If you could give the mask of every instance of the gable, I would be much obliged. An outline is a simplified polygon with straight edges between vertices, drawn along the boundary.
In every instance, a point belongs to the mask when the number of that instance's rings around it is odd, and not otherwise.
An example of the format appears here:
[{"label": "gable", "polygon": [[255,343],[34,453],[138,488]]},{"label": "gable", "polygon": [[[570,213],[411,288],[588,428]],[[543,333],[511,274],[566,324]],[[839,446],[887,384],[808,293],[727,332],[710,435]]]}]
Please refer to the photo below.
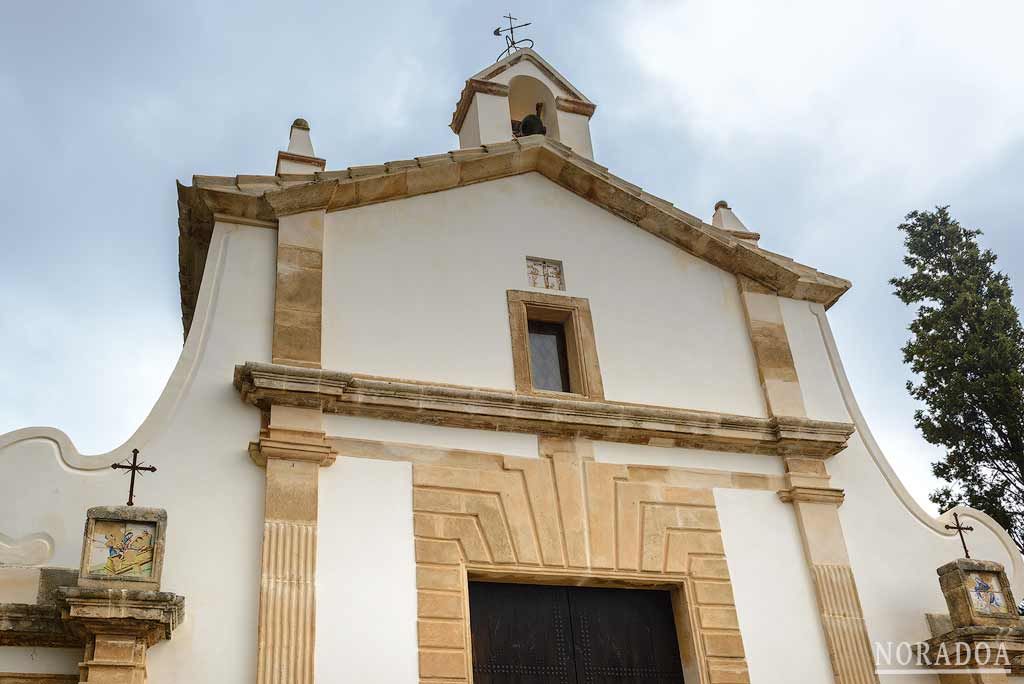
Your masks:
[{"label": "gable", "polygon": [[542,81],[554,93],[592,104],[586,97],[552,66],[531,49],[520,49],[509,56],[482,70],[471,78],[477,80],[494,82],[508,85],[512,78],[520,75],[532,77]]},{"label": "gable", "polygon": [[183,322],[187,332],[214,220],[220,219],[274,228],[279,217],[317,210],[332,212],[419,195],[444,191],[484,181],[536,171],[571,192],[695,256],[736,275],[746,277],[768,291],[831,306],[850,286],[849,282],[746,243],[626,181],[611,174],[605,168],[538,134],[502,143],[378,165],[302,175],[216,177],[196,176],[192,187],[179,186],[179,221]]},{"label": "gable", "polygon": [[323,257],[322,364],[324,368],[354,368],[373,376],[413,378],[454,385],[516,390],[514,356],[510,346],[509,290],[530,290],[526,257],[548,258],[562,262],[565,289],[556,294],[589,301],[605,398],[611,400],[761,416],[766,412],[734,276],[659,239],[561,187],[536,172],[327,215]]}]

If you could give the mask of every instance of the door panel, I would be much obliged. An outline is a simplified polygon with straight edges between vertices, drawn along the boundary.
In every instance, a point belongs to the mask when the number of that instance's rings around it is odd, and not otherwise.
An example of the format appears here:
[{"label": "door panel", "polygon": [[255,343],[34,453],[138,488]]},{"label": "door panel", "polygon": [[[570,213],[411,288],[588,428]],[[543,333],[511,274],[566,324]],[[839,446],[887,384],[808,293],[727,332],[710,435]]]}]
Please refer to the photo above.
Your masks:
[{"label": "door panel", "polygon": [[470,586],[470,617],[472,633],[473,671],[475,684],[660,684],[683,681],[677,638],[669,593],[665,591],[546,586],[472,582]]},{"label": "door panel", "polygon": [[469,584],[474,684],[577,684],[571,637],[568,597],[564,587],[473,582]]},{"label": "door panel", "polygon": [[673,615],[669,594],[665,591],[580,588],[569,589],[576,667],[580,684],[645,683],[683,682],[683,678]]}]

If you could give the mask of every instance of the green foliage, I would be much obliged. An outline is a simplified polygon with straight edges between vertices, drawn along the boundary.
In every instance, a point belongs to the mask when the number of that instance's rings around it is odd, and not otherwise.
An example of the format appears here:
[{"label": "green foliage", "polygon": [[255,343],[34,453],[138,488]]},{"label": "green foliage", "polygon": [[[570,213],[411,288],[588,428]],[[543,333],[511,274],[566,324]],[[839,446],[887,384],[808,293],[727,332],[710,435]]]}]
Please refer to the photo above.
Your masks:
[{"label": "green foliage", "polygon": [[965,228],[949,216],[948,207],[938,207],[935,212],[911,212],[899,229],[905,233],[905,263],[911,274],[890,280],[896,294],[905,304],[917,306],[917,315],[909,328],[913,336],[902,350],[919,383],[907,382],[908,391],[926,407],[915,412],[915,422],[927,442],[946,447],[945,458],[931,465],[934,475],[950,484],[932,492],[930,499],[944,510],[962,503],[987,513],[1008,530],[1019,547],[1024,551],[1024,335],[1007,276],[994,269],[996,257],[990,250],[980,250],[976,238],[982,232]]}]

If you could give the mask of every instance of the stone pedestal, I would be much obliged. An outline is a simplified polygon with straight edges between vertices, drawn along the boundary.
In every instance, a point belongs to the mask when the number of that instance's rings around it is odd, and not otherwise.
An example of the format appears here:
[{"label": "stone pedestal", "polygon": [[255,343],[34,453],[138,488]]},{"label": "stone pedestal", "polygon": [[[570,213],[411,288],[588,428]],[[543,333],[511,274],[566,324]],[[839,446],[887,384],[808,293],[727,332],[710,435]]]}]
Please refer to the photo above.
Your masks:
[{"label": "stone pedestal", "polygon": [[949,611],[949,629],[922,644],[923,659],[938,673],[941,684],[1006,684],[1009,676],[1024,674],[1024,623],[1018,614],[1017,605],[1003,567],[995,562],[970,559],[959,559],[940,567],[937,571]]},{"label": "stone pedestal", "polygon": [[84,658],[80,665],[80,681],[89,684],[146,684],[146,657],[148,648],[163,639],[169,639],[173,630],[184,617],[184,597],[163,592],[77,587],[63,587],[58,590],[62,604],[62,617],[69,629],[85,642]]}]

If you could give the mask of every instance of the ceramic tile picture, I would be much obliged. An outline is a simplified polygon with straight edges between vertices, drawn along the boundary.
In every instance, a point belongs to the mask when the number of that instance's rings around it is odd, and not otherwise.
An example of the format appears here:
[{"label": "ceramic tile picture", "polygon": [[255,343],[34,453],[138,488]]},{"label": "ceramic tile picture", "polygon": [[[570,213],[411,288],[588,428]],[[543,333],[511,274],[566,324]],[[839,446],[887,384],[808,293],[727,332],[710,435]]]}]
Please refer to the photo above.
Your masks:
[{"label": "ceramic tile picture", "polygon": [[990,573],[971,572],[968,576],[968,588],[971,602],[975,612],[981,614],[1004,614],[1008,612],[1005,598],[997,575]]},{"label": "ceramic tile picture", "polygon": [[90,575],[97,576],[132,577],[149,578],[153,576],[153,560],[156,523],[107,520],[96,520],[92,527],[92,531],[89,541],[90,546],[88,570]]}]

